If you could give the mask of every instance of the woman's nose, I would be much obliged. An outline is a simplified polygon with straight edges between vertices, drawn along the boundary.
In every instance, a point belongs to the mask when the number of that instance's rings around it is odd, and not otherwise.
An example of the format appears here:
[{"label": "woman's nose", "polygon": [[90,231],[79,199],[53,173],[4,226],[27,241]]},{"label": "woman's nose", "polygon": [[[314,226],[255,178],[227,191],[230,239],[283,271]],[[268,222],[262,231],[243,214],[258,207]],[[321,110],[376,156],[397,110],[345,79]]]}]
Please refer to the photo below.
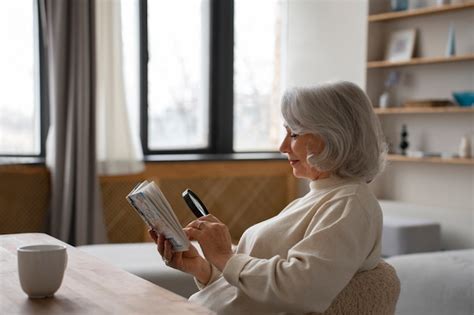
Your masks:
[{"label": "woman's nose", "polygon": [[282,153],[289,153],[289,137],[287,136],[286,135],[282,142],[279,148],[279,151]]}]

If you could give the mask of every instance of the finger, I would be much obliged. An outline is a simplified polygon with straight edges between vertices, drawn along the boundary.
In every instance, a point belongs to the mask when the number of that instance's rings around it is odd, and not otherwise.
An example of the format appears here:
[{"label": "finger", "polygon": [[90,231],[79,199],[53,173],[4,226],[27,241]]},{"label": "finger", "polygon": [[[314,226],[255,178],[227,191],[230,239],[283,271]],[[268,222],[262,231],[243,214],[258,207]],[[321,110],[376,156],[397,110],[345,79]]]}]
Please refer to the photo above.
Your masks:
[{"label": "finger", "polygon": [[189,223],[186,227],[186,228],[190,228],[201,229],[201,228],[206,221],[200,219],[203,217],[200,218]]},{"label": "finger", "polygon": [[191,226],[193,223],[194,222],[197,220],[193,220],[189,222],[186,226],[187,227]]},{"label": "finger", "polygon": [[167,240],[165,240],[164,245],[164,254],[163,256],[165,260],[171,261],[173,256],[172,247],[171,243]]},{"label": "finger", "polygon": [[161,256],[165,255],[164,254],[164,248],[165,238],[163,234],[160,234],[158,238],[158,244],[157,242],[158,248],[158,250]]},{"label": "finger", "polygon": [[156,233],[153,229],[149,229],[148,232],[150,236],[154,241],[156,244],[158,237]]},{"label": "finger", "polygon": [[185,227],[187,228],[183,228],[184,233],[185,233],[189,240],[195,240],[193,239],[192,239],[188,231],[193,228],[189,227]]},{"label": "finger", "polygon": [[200,217],[199,220],[209,222],[217,223],[221,223],[221,222],[218,218],[211,214],[208,214],[208,215]]},{"label": "finger", "polygon": [[182,265],[182,257],[183,253],[181,252],[177,252],[173,254],[172,263],[174,266],[178,266]]},{"label": "finger", "polygon": [[199,243],[199,241],[202,237],[204,234],[202,230],[199,230],[193,227],[188,227],[190,228],[185,228],[184,230],[186,234],[190,240],[197,240]]}]

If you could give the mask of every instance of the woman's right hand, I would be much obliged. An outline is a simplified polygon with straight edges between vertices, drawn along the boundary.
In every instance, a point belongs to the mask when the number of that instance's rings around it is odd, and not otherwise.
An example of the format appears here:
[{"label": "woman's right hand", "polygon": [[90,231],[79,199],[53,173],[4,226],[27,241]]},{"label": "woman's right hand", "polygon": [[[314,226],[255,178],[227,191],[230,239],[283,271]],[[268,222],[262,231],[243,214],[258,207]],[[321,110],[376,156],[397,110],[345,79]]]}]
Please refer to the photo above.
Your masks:
[{"label": "woman's right hand", "polygon": [[201,256],[195,247],[191,244],[188,250],[183,252],[173,252],[171,242],[165,239],[163,234],[158,234],[153,230],[149,230],[150,235],[157,245],[157,249],[167,266],[190,274],[197,278],[201,283],[205,284],[209,281],[211,274],[211,268],[210,263]]}]

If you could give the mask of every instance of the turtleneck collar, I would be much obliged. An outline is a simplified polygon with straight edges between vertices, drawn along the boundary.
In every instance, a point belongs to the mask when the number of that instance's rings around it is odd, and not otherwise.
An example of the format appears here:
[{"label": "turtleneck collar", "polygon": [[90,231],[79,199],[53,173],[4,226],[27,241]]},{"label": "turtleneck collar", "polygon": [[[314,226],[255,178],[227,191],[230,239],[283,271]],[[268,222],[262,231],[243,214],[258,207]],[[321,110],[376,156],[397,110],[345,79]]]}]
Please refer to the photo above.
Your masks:
[{"label": "turtleneck collar", "polygon": [[319,191],[323,190],[339,185],[350,182],[357,181],[357,179],[351,178],[342,178],[338,176],[334,175],[331,175],[331,176],[327,178],[314,180],[309,183],[309,184],[311,191]]}]

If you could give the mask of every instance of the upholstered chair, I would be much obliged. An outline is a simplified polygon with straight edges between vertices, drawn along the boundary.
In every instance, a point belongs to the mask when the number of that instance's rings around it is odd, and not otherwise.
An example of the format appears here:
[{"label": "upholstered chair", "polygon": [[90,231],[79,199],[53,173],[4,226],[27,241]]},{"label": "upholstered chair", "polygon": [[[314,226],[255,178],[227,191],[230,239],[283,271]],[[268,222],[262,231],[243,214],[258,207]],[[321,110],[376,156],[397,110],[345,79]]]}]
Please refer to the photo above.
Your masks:
[{"label": "upholstered chair", "polygon": [[322,314],[327,315],[346,315],[350,314],[359,315],[390,315],[394,314],[396,305],[400,292],[400,282],[395,270],[391,265],[382,260],[374,269],[357,273],[348,284],[340,293],[328,309]]}]

